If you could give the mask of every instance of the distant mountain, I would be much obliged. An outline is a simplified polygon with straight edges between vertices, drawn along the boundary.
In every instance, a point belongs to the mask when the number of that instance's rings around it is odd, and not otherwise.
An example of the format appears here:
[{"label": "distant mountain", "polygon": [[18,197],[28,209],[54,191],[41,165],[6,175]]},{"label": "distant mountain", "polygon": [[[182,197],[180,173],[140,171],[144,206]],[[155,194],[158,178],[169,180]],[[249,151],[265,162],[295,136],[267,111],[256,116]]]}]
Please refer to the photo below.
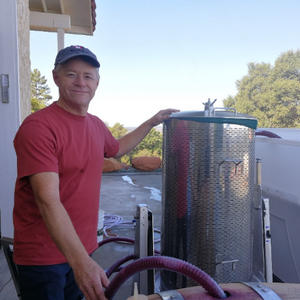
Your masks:
[{"label": "distant mountain", "polygon": [[138,127],[124,127],[130,132],[137,128]]},{"label": "distant mountain", "polygon": [[[162,133],[163,129],[163,126],[161,125],[159,125],[155,127],[156,130]],[[130,132],[137,128],[138,127],[124,127]]]}]

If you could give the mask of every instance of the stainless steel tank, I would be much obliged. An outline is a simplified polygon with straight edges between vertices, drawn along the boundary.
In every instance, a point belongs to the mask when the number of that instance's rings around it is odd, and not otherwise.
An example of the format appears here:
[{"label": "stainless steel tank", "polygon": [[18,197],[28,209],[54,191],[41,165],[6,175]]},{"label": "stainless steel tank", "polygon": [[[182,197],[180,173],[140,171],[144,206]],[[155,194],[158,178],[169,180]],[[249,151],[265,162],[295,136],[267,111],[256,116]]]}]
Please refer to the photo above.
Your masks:
[{"label": "stainless steel tank", "polygon": [[[195,111],[174,113],[164,124],[163,138],[162,223],[161,254],[181,259],[197,266],[213,278],[219,283],[250,281],[252,276],[253,246],[253,210],[254,188],[255,148],[255,130],[258,122],[254,117],[238,113],[234,109],[218,108],[214,109],[209,105],[205,111]],[[196,285],[193,281],[173,272],[161,271],[161,289],[177,289]]]}]

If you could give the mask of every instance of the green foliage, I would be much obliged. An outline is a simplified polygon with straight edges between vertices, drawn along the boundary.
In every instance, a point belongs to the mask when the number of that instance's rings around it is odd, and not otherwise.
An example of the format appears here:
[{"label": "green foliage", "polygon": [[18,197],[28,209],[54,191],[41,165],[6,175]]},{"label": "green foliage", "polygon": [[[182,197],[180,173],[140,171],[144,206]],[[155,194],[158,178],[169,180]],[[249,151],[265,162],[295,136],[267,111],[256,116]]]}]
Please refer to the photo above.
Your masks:
[{"label": "green foliage", "polygon": [[118,139],[127,134],[128,132],[128,131],[123,125],[119,123],[114,123],[116,124],[112,127],[108,127],[112,134],[116,139]]},{"label": "green foliage", "polygon": [[162,134],[154,128],[152,128],[150,132],[148,134],[139,145],[130,152],[121,158],[121,162],[128,163],[126,164],[131,164],[132,159],[135,157],[145,156],[152,157],[162,157]]},{"label": "green foliage", "polygon": [[[155,151],[160,157],[162,154],[162,134],[154,128],[152,128],[150,132],[148,134],[143,140],[135,149],[138,152],[140,152],[144,150],[148,150],[149,152],[153,154]],[[144,155],[147,156],[154,156],[152,155]]]},{"label": "green foliage", "polygon": [[45,79],[45,76],[41,76],[41,74],[39,70],[38,69],[34,69],[31,73],[31,112],[34,112],[42,108],[46,107],[48,101],[52,99],[52,97],[50,94],[50,89],[47,84],[47,79]]},{"label": "green foliage", "polygon": [[236,82],[238,92],[235,97],[230,96],[223,101],[225,107],[232,107],[236,108],[238,112],[252,115],[258,119],[258,127],[275,128],[300,128],[299,118],[300,114],[300,50],[293,52],[292,50],[281,54],[277,59],[273,67],[269,64],[265,63],[248,63],[248,74]]},{"label": "green foliage", "polygon": [[[134,157],[145,156],[149,156],[149,157],[153,156],[162,158],[162,134],[154,128],[152,128],[148,135],[147,135],[139,145],[130,152],[119,159],[120,162],[128,164],[131,164],[131,162]],[[127,129],[121,124],[120,123],[116,123],[113,127],[108,126],[109,129],[113,135],[115,137],[118,139],[128,133],[129,133]]]}]

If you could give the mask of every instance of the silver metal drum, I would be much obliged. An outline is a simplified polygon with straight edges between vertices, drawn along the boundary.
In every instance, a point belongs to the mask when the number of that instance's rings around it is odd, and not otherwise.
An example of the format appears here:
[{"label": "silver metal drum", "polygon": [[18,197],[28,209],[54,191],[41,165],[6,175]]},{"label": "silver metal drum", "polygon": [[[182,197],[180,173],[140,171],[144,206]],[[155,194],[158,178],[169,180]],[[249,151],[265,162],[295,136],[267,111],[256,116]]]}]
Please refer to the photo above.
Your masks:
[{"label": "silver metal drum", "polygon": [[[164,122],[163,137],[163,175],[162,198],[162,223],[161,254],[181,259],[199,267],[219,283],[250,281],[252,276],[253,246],[253,210],[254,188],[255,148],[255,129],[257,125],[257,119],[225,109],[218,111],[214,111],[212,115],[206,117],[206,111],[176,113],[168,120]],[[182,288],[196,285],[193,281],[171,271],[161,271],[161,290]]]}]

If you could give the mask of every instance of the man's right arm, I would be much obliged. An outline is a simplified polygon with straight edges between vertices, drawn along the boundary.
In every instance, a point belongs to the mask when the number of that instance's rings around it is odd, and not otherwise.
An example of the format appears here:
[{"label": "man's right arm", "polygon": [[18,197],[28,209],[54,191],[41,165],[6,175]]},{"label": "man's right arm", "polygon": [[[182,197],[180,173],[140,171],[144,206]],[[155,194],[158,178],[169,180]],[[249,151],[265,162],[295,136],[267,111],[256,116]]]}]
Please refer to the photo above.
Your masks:
[{"label": "man's right arm", "polygon": [[102,286],[106,287],[109,283],[104,271],[95,261],[90,258],[79,238],[75,230],[67,212],[61,202],[59,194],[59,181],[58,174],[51,172],[45,172],[32,175],[29,178],[35,197],[35,199],[47,228],[55,244],[64,255],[72,268],[74,272],[76,281],[79,287],[84,294],[87,300],[102,300],[106,299],[103,288]]}]

